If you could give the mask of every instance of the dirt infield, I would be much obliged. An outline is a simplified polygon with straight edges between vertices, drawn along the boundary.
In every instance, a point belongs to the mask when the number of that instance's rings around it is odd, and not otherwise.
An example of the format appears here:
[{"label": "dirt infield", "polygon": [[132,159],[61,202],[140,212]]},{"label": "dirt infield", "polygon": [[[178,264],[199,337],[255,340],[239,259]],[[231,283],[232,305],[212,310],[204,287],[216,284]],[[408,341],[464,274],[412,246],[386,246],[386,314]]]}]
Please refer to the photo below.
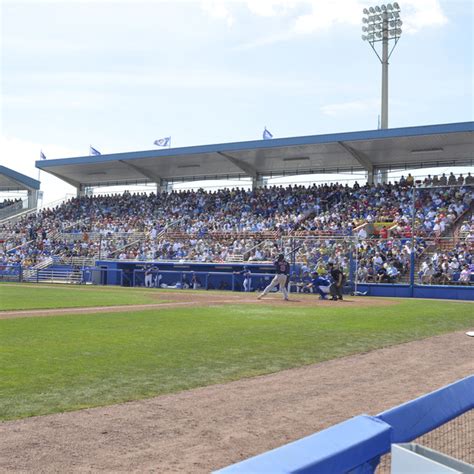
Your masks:
[{"label": "dirt infield", "polygon": [[28,310],[0,311],[0,319],[6,319],[30,317],[39,317],[70,314],[85,314],[136,311],[151,309],[164,309],[183,306],[210,306],[230,304],[266,304],[287,306],[291,307],[298,306],[308,307],[318,305],[350,305],[356,307],[384,306],[397,304],[396,300],[385,300],[380,298],[360,297],[349,297],[342,301],[335,302],[327,300],[321,302],[316,295],[301,294],[293,295],[289,301],[284,301],[280,295],[269,295],[258,301],[255,294],[249,294],[241,293],[233,294],[226,292],[222,294],[199,292],[186,293],[186,291],[180,292],[168,292],[160,290],[153,295],[161,303],[151,304],[108,306]]},{"label": "dirt infield", "polygon": [[264,376],[124,404],[9,422],[0,424],[0,472],[93,472],[98,471],[167,472],[208,472],[307,435],[360,413],[374,414],[471,374],[474,368],[473,360],[474,340],[460,331],[353,356]]}]

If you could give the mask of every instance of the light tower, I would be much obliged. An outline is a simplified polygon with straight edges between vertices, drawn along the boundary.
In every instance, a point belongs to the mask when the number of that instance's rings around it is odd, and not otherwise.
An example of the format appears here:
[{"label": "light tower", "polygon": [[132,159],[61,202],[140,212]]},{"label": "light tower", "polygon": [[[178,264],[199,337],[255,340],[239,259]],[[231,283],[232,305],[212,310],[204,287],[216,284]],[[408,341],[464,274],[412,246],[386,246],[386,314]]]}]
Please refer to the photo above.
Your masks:
[{"label": "light tower", "polygon": [[[368,8],[364,8],[363,12],[365,15],[362,19],[363,26],[362,27],[363,34],[362,39],[368,42],[382,64],[382,83],[381,106],[381,121],[380,125],[382,129],[388,128],[388,61],[399,40],[402,33],[401,27],[402,23],[400,16],[400,5],[396,2]],[[393,46],[389,52],[389,42],[393,40]],[[380,54],[378,43],[382,44]]]}]

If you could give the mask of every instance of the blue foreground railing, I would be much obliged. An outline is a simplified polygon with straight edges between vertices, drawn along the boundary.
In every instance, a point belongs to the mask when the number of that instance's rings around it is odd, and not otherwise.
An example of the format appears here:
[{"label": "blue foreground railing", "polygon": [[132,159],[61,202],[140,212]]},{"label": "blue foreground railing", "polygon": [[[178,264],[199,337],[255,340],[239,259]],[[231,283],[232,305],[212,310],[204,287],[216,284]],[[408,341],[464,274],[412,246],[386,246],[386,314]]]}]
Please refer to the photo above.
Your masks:
[{"label": "blue foreground railing", "polygon": [[391,444],[409,442],[474,409],[474,376],[470,376],[436,391],[381,413],[376,416],[360,415],[317,433],[217,471],[216,474],[251,474],[267,473],[280,474],[287,473],[310,474],[340,473],[363,474],[373,473],[379,463],[381,456],[390,452]]}]

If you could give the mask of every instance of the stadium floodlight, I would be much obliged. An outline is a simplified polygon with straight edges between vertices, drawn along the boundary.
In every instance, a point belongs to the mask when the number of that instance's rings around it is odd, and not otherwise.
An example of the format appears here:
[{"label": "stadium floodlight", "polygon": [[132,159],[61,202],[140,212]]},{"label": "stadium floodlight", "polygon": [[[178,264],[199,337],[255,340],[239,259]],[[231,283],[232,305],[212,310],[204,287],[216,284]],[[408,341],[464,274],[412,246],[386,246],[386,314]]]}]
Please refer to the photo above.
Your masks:
[{"label": "stadium floodlight", "polygon": [[[381,117],[380,128],[384,129],[388,127],[388,69],[389,59],[395,48],[402,33],[401,27],[403,23],[400,19],[400,8],[399,3],[395,2],[362,9],[365,16],[361,19],[363,24],[362,31],[369,34],[363,34],[362,39],[368,42],[382,64],[382,81],[381,104]],[[389,52],[389,44],[393,40],[392,46]],[[379,49],[379,43],[381,43],[381,48]]]}]

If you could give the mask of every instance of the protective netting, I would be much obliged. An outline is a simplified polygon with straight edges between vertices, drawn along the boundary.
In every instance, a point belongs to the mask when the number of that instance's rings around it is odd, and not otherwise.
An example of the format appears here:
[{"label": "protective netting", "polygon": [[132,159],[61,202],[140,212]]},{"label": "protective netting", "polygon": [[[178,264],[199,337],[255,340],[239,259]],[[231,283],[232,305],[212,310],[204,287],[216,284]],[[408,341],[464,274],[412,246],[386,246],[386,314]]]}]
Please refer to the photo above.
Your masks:
[{"label": "protective netting", "polygon": [[[421,436],[413,441],[413,442],[440,452],[467,463],[474,464],[474,410],[470,410],[462,415]],[[390,474],[391,468],[391,454],[382,456],[381,461],[376,470],[376,474]]]}]

